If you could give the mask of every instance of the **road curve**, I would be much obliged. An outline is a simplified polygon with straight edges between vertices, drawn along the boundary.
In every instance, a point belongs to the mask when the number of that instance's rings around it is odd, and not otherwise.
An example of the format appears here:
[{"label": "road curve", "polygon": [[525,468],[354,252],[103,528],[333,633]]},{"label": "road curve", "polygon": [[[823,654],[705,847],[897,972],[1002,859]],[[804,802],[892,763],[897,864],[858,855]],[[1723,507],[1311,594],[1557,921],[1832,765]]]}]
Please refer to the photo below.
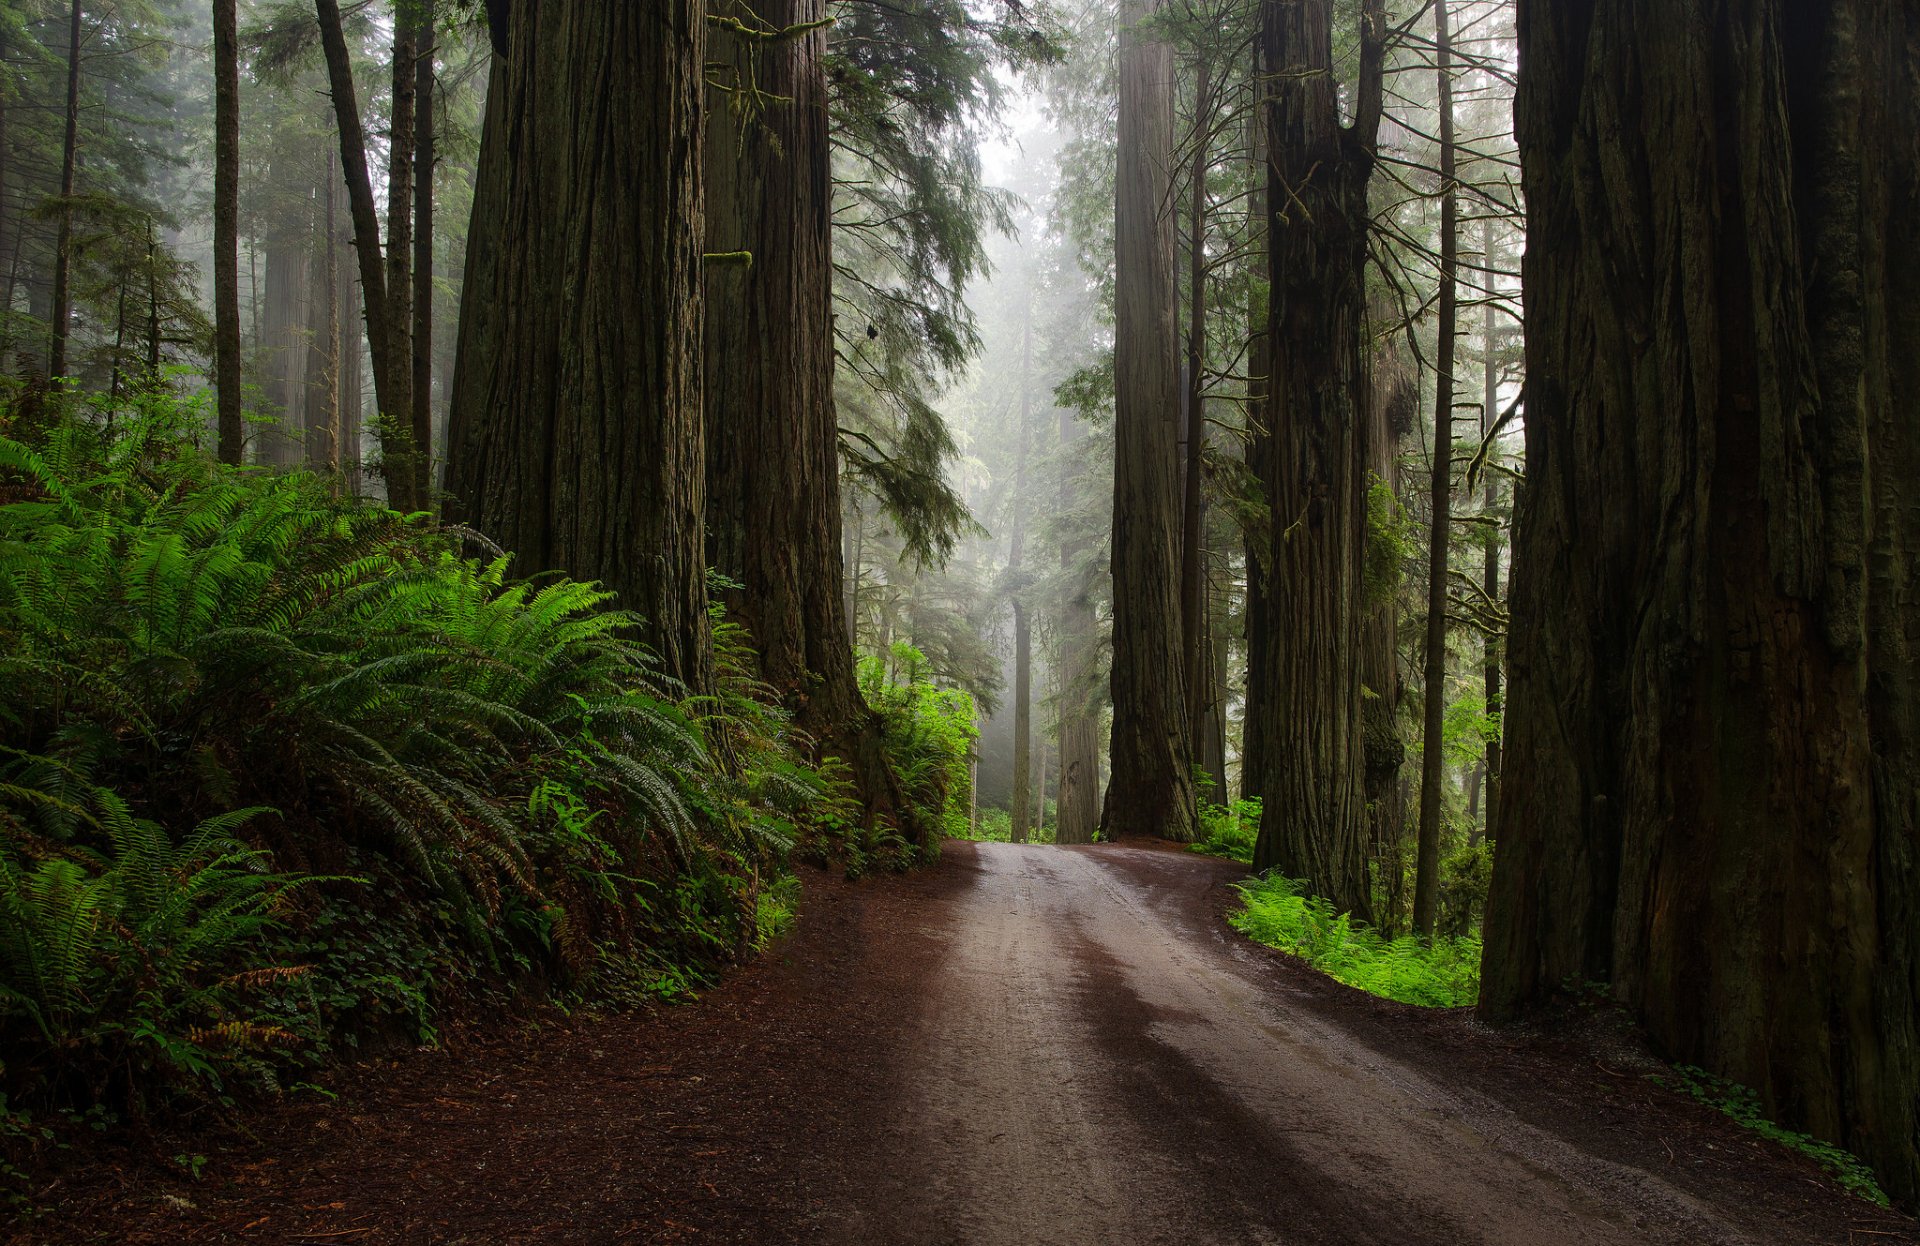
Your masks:
[{"label": "road curve", "polygon": [[945,943],[944,960],[917,1002],[883,1148],[894,1157],[927,1157],[821,1217],[824,1240],[1065,1246],[1087,1243],[1438,1243],[1646,1245],[1802,1240],[1773,1234],[1746,1209],[1718,1208],[1644,1170],[1603,1159],[1521,1120],[1509,1109],[1385,1054],[1305,1002],[1268,971],[1272,957],[1224,931],[1193,898],[1196,859],[1149,848],[986,845],[956,847],[973,859],[975,878],[926,934]]}]

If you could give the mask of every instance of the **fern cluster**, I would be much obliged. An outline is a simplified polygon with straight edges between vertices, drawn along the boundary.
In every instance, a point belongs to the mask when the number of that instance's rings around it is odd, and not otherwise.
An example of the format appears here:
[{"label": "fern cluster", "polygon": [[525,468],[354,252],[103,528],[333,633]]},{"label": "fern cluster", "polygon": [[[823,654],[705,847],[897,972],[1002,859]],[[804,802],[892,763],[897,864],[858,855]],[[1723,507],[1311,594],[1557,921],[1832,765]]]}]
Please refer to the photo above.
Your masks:
[{"label": "fern cluster", "polygon": [[1477,1003],[1481,957],[1480,939],[1439,937],[1428,943],[1410,936],[1389,940],[1347,914],[1336,914],[1329,900],[1308,893],[1302,883],[1271,873],[1239,885],[1244,903],[1229,919],[1236,929],[1258,942],[1294,954],[1341,983],[1400,1002],[1432,1007],[1465,1007]]},{"label": "fern cluster", "polygon": [[963,690],[934,684],[926,657],[911,645],[897,641],[885,660],[871,654],[860,659],[859,678],[863,695],[883,721],[887,754],[898,774],[906,806],[902,821],[925,832],[923,843],[968,836],[970,824],[970,790],[969,767],[977,737],[977,708],[971,695]]},{"label": "fern cluster", "polygon": [[[463,535],[333,495],[322,478],[220,469],[194,450],[162,414],[111,436],[80,420],[54,428],[30,445],[0,437],[0,1038],[12,1101],[109,1096],[128,1106],[153,1085],[123,1053],[137,1047],[206,1083],[241,1065],[240,1054],[277,1046],[314,1052],[384,1027],[431,1039],[434,1010],[477,984],[535,977],[583,991],[668,993],[700,981],[706,967],[751,946],[763,891],[810,811],[841,796],[835,778],[803,765],[803,742],[750,683],[746,637],[719,621],[726,681],[713,697],[688,698],[635,638],[638,621],[595,586],[562,579],[512,583],[503,556],[469,557]],[[129,1085],[106,1087],[101,1072],[117,1063]]]}]

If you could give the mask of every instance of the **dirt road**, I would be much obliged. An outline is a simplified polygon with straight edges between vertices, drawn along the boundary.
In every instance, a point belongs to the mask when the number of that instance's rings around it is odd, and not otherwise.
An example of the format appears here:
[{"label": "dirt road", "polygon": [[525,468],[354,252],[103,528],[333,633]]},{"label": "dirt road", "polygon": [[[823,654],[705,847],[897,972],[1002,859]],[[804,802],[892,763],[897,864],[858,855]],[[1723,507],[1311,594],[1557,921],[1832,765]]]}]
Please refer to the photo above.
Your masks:
[{"label": "dirt road", "polygon": [[1914,1240],[1911,1222],[1839,1193],[1812,1168],[1584,1044],[1479,1031],[1464,1015],[1425,1013],[1357,995],[1231,933],[1220,919],[1235,867],[1159,848],[952,845],[938,870],[855,885],[811,879],[799,934],[698,1004],[642,1018],[611,1018],[411,1061],[350,1087],[344,1104],[287,1110],[211,1155],[200,1183],[110,1166],[80,1174],[52,1194],[63,1207],[30,1241],[420,1243],[752,1242],[1057,1244],[1102,1243],[1883,1243]]}]

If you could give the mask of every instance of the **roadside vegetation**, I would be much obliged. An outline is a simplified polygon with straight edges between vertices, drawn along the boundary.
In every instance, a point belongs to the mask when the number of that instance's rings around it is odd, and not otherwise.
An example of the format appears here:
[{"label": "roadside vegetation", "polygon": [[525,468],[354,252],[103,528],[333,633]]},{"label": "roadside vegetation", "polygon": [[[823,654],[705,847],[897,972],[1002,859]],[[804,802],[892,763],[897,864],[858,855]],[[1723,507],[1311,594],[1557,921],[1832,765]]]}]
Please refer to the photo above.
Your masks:
[{"label": "roadside vegetation", "polygon": [[[325,1065],[386,1044],[435,1045],[446,1024],[519,1003],[626,1004],[680,997],[791,926],[798,891],[787,867],[795,853],[857,871],[912,865],[920,854],[886,825],[865,825],[838,760],[811,761],[812,744],[754,677],[750,637],[715,613],[716,689],[691,697],[633,637],[639,622],[596,586],[559,576],[512,580],[505,557],[456,531],[338,495],[324,477],[220,467],[194,445],[197,409],[158,398],[113,423],[81,414],[0,439],[0,1141],[15,1168],[72,1131],[303,1086]],[[965,784],[970,710],[915,668],[869,681],[912,808],[948,815]]]}]

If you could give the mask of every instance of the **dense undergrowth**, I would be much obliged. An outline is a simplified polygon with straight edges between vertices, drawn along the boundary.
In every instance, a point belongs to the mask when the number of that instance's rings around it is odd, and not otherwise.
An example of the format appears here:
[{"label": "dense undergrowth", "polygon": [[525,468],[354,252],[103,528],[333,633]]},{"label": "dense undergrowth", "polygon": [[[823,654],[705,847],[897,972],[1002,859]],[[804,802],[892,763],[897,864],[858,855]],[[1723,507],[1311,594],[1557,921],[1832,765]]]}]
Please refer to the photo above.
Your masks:
[{"label": "dense undergrowth", "polygon": [[1301,883],[1271,873],[1240,884],[1243,906],[1229,918],[1234,927],[1258,942],[1296,955],[1337,981],[1398,1002],[1434,1007],[1467,1007],[1478,1001],[1482,941],[1475,937],[1435,937],[1430,943],[1411,936],[1389,939],[1346,914],[1336,914],[1329,900],[1308,894]]},{"label": "dense undergrowth", "polygon": [[[885,828],[863,827],[839,762],[808,765],[809,745],[753,679],[748,637],[716,619],[720,689],[695,698],[668,680],[604,590],[561,578],[510,582],[502,556],[473,556],[460,534],[335,495],[323,478],[221,469],[191,446],[191,419],[161,405],[113,432],[81,419],[0,448],[0,1160],[58,1142],[67,1124],[102,1124],[302,1084],[312,1070],[370,1043],[432,1044],[445,1021],[520,998],[627,1003],[684,993],[790,924],[794,894],[784,866],[795,849],[857,869],[912,862],[917,851]],[[909,799],[946,816],[966,777],[937,688],[876,677],[867,687],[891,725]]]}]

